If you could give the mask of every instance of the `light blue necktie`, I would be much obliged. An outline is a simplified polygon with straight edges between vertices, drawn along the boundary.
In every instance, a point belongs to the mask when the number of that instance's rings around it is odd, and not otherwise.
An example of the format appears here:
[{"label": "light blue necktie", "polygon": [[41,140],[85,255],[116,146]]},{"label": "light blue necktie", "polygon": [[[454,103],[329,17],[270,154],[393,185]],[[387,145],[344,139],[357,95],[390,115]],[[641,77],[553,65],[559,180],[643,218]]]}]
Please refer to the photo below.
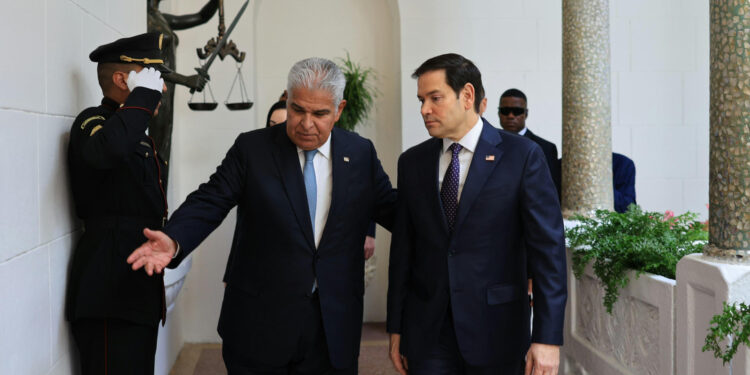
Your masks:
[{"label": "light blue necktie", "polygon": [[305,163],[303,171],[304,180],[306,191],[310,218],[314,234],[315,231],[315,218],[317,198],[317,187],[314,167],[313,160],[317,152],[317,149],[314,150],[304,151],[305,155]]}]

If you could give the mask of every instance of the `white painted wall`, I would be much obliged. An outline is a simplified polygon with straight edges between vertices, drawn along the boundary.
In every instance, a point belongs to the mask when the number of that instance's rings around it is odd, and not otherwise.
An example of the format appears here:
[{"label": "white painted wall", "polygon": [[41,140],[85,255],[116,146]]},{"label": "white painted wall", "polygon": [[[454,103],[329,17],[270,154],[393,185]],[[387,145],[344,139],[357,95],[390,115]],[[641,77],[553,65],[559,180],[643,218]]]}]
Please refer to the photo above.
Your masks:
[{"label": "white painted wall", "polygon": [[[635,161],[637,172],[636,184],[637,202],[648,210],[694,211],[707,219],[708,187],[709,63],[709,2],[701,0],[610,0],[612,92],[612,120],[613,150],[628,156]],[[466,1],[438,0],[399,0],[401,15],[402,123],[403,148],[407,149],[429,137],[420,118],[415,82],[409,75],[426,59],[447,52],[459,53],[475,62],[481,71],[489,103],[485,117],[499,128],[497,109],[500,94],[508,88],[515,87],[527,93],[530,115],[526,125],[537,134],[556,144],[561,157],[562,121],[562,5],[561,0],[474,0]]]},{"label": "white painted wall", "polygon": [[629,155],[634,161],[637,169],[636,190],[638,201],[644,208],[651,210],[673,210],[677,212],[691,211],[700,213],[703,218],[707,218],[709,155],[708,131],[709,127],[709,2],[700,0],[611,0],[613,134],[613,150]]},{"label": "white painted wall", "polygon": [[120,37],[145,31],[145,6],[134,7],[117,0],[29,0],[25,1],[5,1],[0,16],[0,44],[5,52],[0,62],[0,144],[4,156],[0,161],[0,248],[0,374],[68,374],[74,371],[71,353],[75,350],[63,314],[67,268],[80,225],[73,217],[66,167],[66,154],[69,129],[75,116],[85,107],[98,105],[101,95],[96,79],[96,65],[88,60],[88,53],[97,46]]}]

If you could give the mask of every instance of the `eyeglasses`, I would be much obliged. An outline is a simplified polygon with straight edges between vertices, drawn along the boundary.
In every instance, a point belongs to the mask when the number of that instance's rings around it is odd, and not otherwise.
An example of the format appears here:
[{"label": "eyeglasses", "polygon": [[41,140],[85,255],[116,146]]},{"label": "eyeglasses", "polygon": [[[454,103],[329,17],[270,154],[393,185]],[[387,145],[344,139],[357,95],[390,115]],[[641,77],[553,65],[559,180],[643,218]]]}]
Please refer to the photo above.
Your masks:
[{"label": "eyeglasses", "polygon": [[527,108],[517,107],[499,107],[499,113],[504,116],[508,116],[511,112],[515,116],[520,116],[526,113]]}]

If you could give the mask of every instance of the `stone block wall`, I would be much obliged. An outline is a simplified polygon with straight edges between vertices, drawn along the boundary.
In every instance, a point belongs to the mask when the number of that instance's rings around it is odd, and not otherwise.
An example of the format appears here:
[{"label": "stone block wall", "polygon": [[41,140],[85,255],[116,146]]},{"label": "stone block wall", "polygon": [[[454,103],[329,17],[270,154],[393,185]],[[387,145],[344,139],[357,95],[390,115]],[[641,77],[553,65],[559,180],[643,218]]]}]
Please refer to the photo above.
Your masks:
[{"label": "stone block wall", "polygon": [[0,374],[74,374],[73,347],[67,325],[63,317],[66,277],[71,254],[80,226],[73,216],[67,178],[66,153],[69,130],[75,116],[85,107],[98,105],[102,96],[96,80],[96,66],[88,60],[88,53],[97,46],[120,37],[145,31],[145,5],[139,2],[138,6],[118,0],[27,0],[3,2],[3,10],[0,14],[0,45],[3,49],[3,57],[0,62],[0,148],[4,151],[0,163],[0,281]]}]

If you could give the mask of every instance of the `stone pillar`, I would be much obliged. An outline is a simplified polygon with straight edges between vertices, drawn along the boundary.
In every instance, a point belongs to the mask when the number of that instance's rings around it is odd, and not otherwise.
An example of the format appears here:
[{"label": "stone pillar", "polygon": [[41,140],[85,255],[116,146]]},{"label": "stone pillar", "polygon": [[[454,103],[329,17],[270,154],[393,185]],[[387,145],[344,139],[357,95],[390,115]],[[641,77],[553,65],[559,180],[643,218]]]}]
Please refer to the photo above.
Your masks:
[{"label": "stone pillar", "polygon": [[746,1],[732,0],[717,0],[710,2],[710,175],[709,219],[710,237],[705,253],[709,255],[744,261],[750,248],[750,5]]},{"label": "stone pillar", "polygon": [[689,375],[710,374],[750,374],[750,350],[741,344],[731,364],[725,366],[710,353],[701,351],[712,316],[722,313],[722,303],[748,303],[750,299],[750,267],[746,264],[750,242],[750,3],[737,0],[715,0],[710,2],[710,141],[709,244],[705,247],[704,255],[696,254],[684,257],[677,265],[676,333],[677,353],[677,373]]},{"label": "stone pillar", "polygon": [[613,209],[613,196],[611,144],[611,102],[609,12],[609,0],[563,0],[563,140],[562,185],[562,207],[564,218],[576,214],[587,214],[596,209]]}]

